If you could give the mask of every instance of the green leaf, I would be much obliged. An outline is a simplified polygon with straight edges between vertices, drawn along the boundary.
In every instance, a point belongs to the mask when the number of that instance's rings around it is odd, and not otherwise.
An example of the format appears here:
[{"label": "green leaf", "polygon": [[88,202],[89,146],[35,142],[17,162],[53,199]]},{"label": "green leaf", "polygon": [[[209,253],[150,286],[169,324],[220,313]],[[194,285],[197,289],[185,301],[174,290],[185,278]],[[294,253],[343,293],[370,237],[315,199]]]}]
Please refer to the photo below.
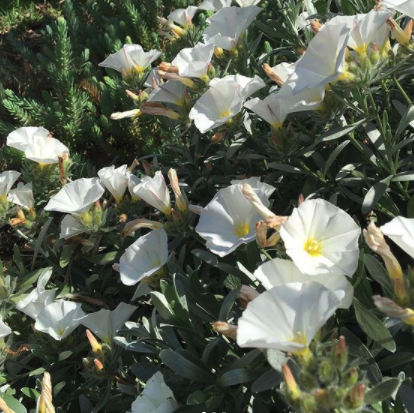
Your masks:
[{"label": "green leaf", "polygon": [[392,354],[384,358],[378,362],[378,365],[382,371],[390,370],[391,369],[398,366],[407,364],[413,360],[414,360],[414,354],[409,352],[397,352],[399,353]]},{"label": "green leaf", "polygon": [[294,174],[304,174],[304,172],[300,169],[291,165],[274,162],[268,164],[268,167],[285,172],[293,173]]},{"label": "green leaf", "polygon": [[385,269],[375,257],[371,255],[365,254],[364,257],[364,264],[372,278],[376,281],[384,288],[384,292],[391,295],[393,292],[393,286],[389,276]]},{"label": "green leaf", "polygon": [[350,142],[349,140],[346,140],[336,147],[327,160],[325,166],[323,173],[323,176],[327,176],[326,175],[329,170],[329,169],[333,163],[342,151]]},{"label": "green leaf", "polygon": [[32,262],[31,270],[33,270],[36,260],[38,253],[40,252],[42,243],[46,236],[48,228],[53,221],[53,217],[50,217],[42,227],[35,244],[34,253],[33,257]]},{"label": "green leaf", "polygon": [[27,413],[27,411],[23,404],[21,403],[16,399],[12,396],[8,394],[2,394],[1,398],[2,397],[8,407],[16,413]]},{"label": "green leaf", "polygon": [[243,368],[238,369],[230,370],[219,377],[216,382],[220,387],[226,387],[243,383],[249,382],[257,378],[258,372],[254,371]]},{"label": "green leaf", "polygon": [[282,370],[281,365],[282,367],[282,364],[286,363],[288,359],[285,353],[282,352],[278,350],[272,349],[266,349],[265,351],[264,349],[265,355],[269,363],[275,370],[280,371]]},{"label": "green leaf", "polygon": [[177,374],[188,379],[198,382],[206,383],[210,384],[214,383],[215,379],[214,375],[207,369],[203,369],[193,363],[180,354],[172,350],[162,350],[160,353],[160,357],[164,364]]},{"label": "green leaf", "polygon": [[104,265],[109,264],[115,262],[119,253],[118,251],[113,251],[104,254],[96,255],[92,257],[85,257],[89,262],[100,265]]},{"label": "green leaf", "polygon": [[363,214],[367,213],[375,207],[378,202],[382,197],[385,193],[389,186],[389,184],[393,176],[390,176],[374,184],[369,190],[365,196],[363,202],[361,210]]},{"label": "green leaf", "polygon": [[412,388],[405,385],[401,385],[398,392],[398,396],[400,397],[406,408],[408,413],[414,413],[414,391]]},{"label": "green leaf", "polygon": [[253,393],[258,393],[272,389],[279,385],[282,381],[282,377],[281,373],[273,369],[271,369],[262,375],[252,384],[251,389]]},{"label": "green leaf", "polygon": [[393,353],[396,349],[396,345],[389,331],[377,317],[371,311],[364,308],[356,298],[354,298],[354,303],[355,312],[358,323],[361,328],[367,335],[370,338],[379,344],[384,348]]},{"label": "green leaf", "polygon": [[395,133],[395,139],[397,139],[407,127],[409,125],[413,126],[414,116],[414,106],[410,106],[406,111],[403,116],[399,124],[396,132]]},{"label": "green leaf", "polygon": [[218,319],[220,321],[227,321],[228,317],[237,297],[238,297],[239,291],[239,290],[234,289],[236,290],[233,290],[227,295],[223,301],[220,311]]},{"label": "green leaf", "polygon": [[373,388],[368,391],[365,396],[365,404],[371,404],[376,403],[387,399],[393,396],[393,395],[398,389],[401,383],[400,379],[396,378],[389,378],[378,384]]},{"label": "green leaf", "polygon": [[216,256],[204,250],[196,249],[195,249],[191,251],[191,253],[201,260],[209,264],[210,265],[215,266],[218,264],[218,260]]}]

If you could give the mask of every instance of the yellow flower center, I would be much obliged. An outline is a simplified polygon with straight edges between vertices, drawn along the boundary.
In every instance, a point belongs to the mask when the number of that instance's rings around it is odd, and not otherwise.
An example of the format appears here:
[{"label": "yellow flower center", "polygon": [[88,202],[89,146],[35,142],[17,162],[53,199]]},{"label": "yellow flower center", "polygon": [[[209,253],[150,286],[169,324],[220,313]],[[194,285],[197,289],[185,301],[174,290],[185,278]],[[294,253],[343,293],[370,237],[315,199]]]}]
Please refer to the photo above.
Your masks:
[{"label": "yellow flower center", "polygon": [[141,66],[134,66],[135,71],[140,74],[144,72],[146,68],[147,67]]},{"label": "yellow flower center", "polygon": [[322,243],[312,238],[308,238],[305,243],[304,246],[304,250],[310,255],[314,257],[320,256],[321,255],[322,247]]},{"label": "yellow flower center", "polygon": [[245,222],[243,223],[239,223],[235,225],[235,229],[234,231],[235,235],[236,235],[241,238],[245,236],[250,233],[250,228],[249,223]]},{"label": "yellow flower center", "polygon": [[58,331],[58,335],[61,336],[63,335],[64,331],[64,327],[60,327]]},{"label": "yellow flower center", "polygon": [[298,350],[292,353],[295,355],[301,357],[308,357],[311,352],[310,351],[307,345],[307,338],[305,333],[299,332],[289,341],[303,345],[307,347]]},{"label": "yellow flower center", "polygon": [[218,119],[222,119],[229,116],[230,115],[230,111],[229,110],[225,110],[221,112],[220,112],[218,117],[220,118]]}]

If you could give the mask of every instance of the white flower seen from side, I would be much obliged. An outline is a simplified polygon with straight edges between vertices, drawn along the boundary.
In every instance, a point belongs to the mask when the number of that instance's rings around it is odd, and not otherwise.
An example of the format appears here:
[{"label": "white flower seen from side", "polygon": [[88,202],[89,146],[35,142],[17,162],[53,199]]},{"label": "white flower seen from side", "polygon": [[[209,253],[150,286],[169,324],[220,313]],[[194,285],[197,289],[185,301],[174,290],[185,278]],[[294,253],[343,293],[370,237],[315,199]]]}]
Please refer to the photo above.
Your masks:
[{"label": "white flower seen from side", "polygon": [[26,210],[33,210],[34,206],[34,198],[32,188],[32,183],[22,184],[24,183],[20,182],[15,189],[10,190],[7,198],[9,202],[22,206]]},{"label": "white flower seen from side", "polygon": [[172,391],[166,384],[161,372],[156,372],[147,382],[145,388],[132,404],[131,409],[128,413],[173,413],[178,408],[178,404],[175,399]]},{"label": "white flower seen from side", "polygon": [[189,48],[185,48],[181,50],[171,63],[178,68],[178,75],[186,77],[199,77],[203,76],[207,73],[208,67],[212,58],[214,50],[214,44],[209,44],[197,43],[195,47]]},{"label": "white flower seen from side", "polygon": [[129,177],[130,173],[128,169],[126,164],[122,166],[117,168],[113,166],[103,168],[98,171],[98,175],[102,183],[108,190],[114,198],[118,204],[122,199],[128,186]]},{"label": "white flower seen from side", "polygon": [[106,343],[110,343],[115,334],[129,319],[137,307],[121,302],[113,311],[102,309],[96,312],[87,315],[81,319],[81,323]]},{"label": "white flower seen from side", "polygon": [[50,200],[44,209],[47,211],[57,211],[65,213],[77,214],[80,215],[88,209],[90,205],[99,200],[105,191],[98,178],[81,178],[67,184],[53,197]]},{"label": "white flower seen from side", "polygon": [[4,322],[1,316],[0,317],[0,339],[1,339],[7,336],[12,333],[12,331],[10,327],[4,323]]},{"label": "white flower seen from side", "polygon": [[16,304],[16,308],[31,318],[36,319],[39,313],[48,305],[52,303],[54,299],[56,294],[56,290],[45,290],[46,285],[50,278],[52,274],[52,268],[48,267],[43,270],[38,279],[37,285],[24,299],[20,301]]},{"label": "white flower seen from side", "polygon": [[275,189],[271,186],[265,183],[261,183],[259,178],[251,178],[245,180],[237,181],[233,181],[231,186],[218,191],[211,202],[201,211],[199,223],[196,228],[197,233],[206,240],[206,247],[216,254],[222,257],[232,252],[241,245],[254,241],[256,236],[256,223],[262,219],[262,216],[252,204],[242,193],[242,184],[248,183],[266,207],[270,205],[269,197]]},{"label": "white flower seen from side", "polygon": [[213,43],[216,47],[220,47],[227,50],[235,50],[240,36],[248,27],[262,10],[259,6],[252,6],[240,8],[235,6],[223,8],[211,17],[208,21],[210,24],[205,30],[203,34],[204,41],[207,43]]},{"label": "white flower seen from side", "polygon": [[170,80],[165,83],[160,85],[153,90],[149,96],[147,102],[157,102],[170,103],[174,104],[178,106],[183,106],[185,102],[186,87],[179,81],[175,80]]},{"label": "white flower seen from side", "polygon": [[185,9],[177,9],[172,12],[168,15],[168,19],[173,21],[178,24],[184,28],[188,28],[192,23],[192,19],[195,15],[199,8],[194,6],[190,6]]},{"label": "white flower seen from side", "polygon": [[232,0],[205,0],[200,4],[199,9],[202,10],[208,10],[217,12],[218,11],[225,7],[230,7],[232,2]]},{"label": "white flower seen from side", "polygon": [[21,127],[10,133],[7,137],[7,146],[17,149],[21,151],[24,151],[26,147],[32,145],[34,137],[42,137],[47,138],[49,135],[49,131],[42,127]]},{"label": "white flower seen from side", "polygon": [[81,308],[81,304],[62,300],[58,300],[48,305],[38,314],[34,328],[38,331],[46,333],[53,337],[54,339],[59,341],[65,338],[75,330],[81,323],[81,319],[86,315]]},{"label": "white flower seen from side", "polygon": [[387,236],[393,241],[402,249],[414,259],[414,219],[405,218],[400,216],[398,216],[386,224],[381,227],[382,233]]},{"label": "white flower seen from side", "polygon": [[397,11],[406,15],[412,18],[414,18],[414,5],[412,1],[413,0],[383,0],[382,3],[386,6]]},{"label": "white flower seen from side", "polygon": [[10,170],[12,171],[7,171],[0,173],[0,198],[6,198],[11,189],[11,188],[19,177],[20,177],[21,173],[16,171]]},{"label": "white flower seen from side", "polygon": [[140,183],[133,189],[135,195],[142,199],[150,205],[162,212],[168,216],[171,214],[171,209],[170,196],[168,188],[163,175],[162,175],[161,171],[157,171],[153,177],[146,176],[142,178]]},{"label": "white flower seen from side", "polygon": [[160,57],[162,53],[156,50],[151,50],[146,53],[140,45],[129,44],[125,44],[122,49],[115,53],[110,55],[107,59],[99,64],[99,66],[111,68],[120,72],[125,76],[130,73],[135,71],[139,74],[144,72],[148,66],[159,57]]},{"label": "white flower seen from side", "polygon": [[260,295],[248,304],[247,308],[238,322],[237,343],[242,347],[248,347],[267,348],[301,355],[305,352],[317,332],[333,314],[341,303],[335,292],[316,282],[307,282],[305,283],[291,283],[274,287]]},{"label": "white flower seen from side", "polygon": [[120,260],[120,275],[122,283],[126,285],[134,285],[145,278],[149,277],[159,271],[165,264],[168,258],[168,238],[165,229],[156,229],[139,238],[131,245],[126,249]]},{"label": "white flower seen from side", "polygon": [[359,255],[358,240],[361,232],[359,227],[345,211],[322,199],[311,199],[303,202],[292,213],[286,222],[281,226],[280,235],[285,245],[286,251],[300,271],[308,275],[341,274],[351,277],[357,269]]}]

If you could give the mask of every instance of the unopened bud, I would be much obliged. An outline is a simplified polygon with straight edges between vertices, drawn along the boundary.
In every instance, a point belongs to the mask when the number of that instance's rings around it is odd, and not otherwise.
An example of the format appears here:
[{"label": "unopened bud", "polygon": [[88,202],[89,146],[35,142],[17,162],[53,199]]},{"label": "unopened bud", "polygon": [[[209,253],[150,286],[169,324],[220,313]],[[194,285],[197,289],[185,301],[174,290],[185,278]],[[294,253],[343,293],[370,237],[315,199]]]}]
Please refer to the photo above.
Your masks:
[{"label": "unopened bud", "polygon": [[226,134],[226,132],[217,132],[212,136],[211,141],[213,144],[217,144],[220,143],[225,136]]},{"label": "unopened bud", "polygon": [[334,367],[330,361],[326,359],[323,359],[319,361],[318,370],[319,377],[322,382],[327,385],[332,382],[335,376],[335,372]]},{"label": "unopened bud", "polygon": [[299,380],[301,384],[302,389],[307,390],[305,391],[310,391],[317,387],[318,383],[314,373],[310,373],[306,370],[301,370],[299,374]]},{"label": "unopened bud", "polygon": [[256,298],[260,295],[256,290],[251,287],[243,284],[239,293],[238,297],[243,307],[247,307],[248,303]]},{"label": "unopened bud", "polygon": [[347,353],[346,340],[344,336],[340,336],[337,344],[334,350],[332,355],[333,363],[337,368],[342,369],[346,366],[347,362]]},{"label": "unopened bud", "polygon": [[177,175],[176,170],[171,168],[168,173],[169,181],[170,179],[170,184],[175,196],[175,200],[176,202],[175,204],[181,212],[186,212],[188,209],[188,201],[186,195],[181,190],[179,184]]},{"label": "unopened bud", "polygon": [[268,77],[273,81],[280,86],[281,86],[285,83],[283,79],[273,71],[273,69],[267,64],[263,64],[262,67]]},{"label": "unopened bud", "polygon": [[179,81],[183,84],[191,89],[196,89],[197,87],[196,83],[192,80],[188,78],[179,76],[178,74],[174,73],[168,72],[158,69],[158,75],[164,79],[169,80],[175,80]]},{"label": "unopened bud", "polygon": [[104,367],[102,363],[99,359],[95,358],[94,360],[94,364],[97,370],[99,371],[103,371]]},{"label": "unopened bud", "polygon": [[144,114],[156,116],[162,116],[175,120],[179,120],[180,118],[180,114],[171,109],[170,109],[159,103],[153,102],[147,102],[142,105],[140,109],[142,114]]},{"label": "unopened bud", "polygon": [[139,218],[139,219],[134,220],[127,223],[123,229],[121,233],[121,238],[125,238],[126,237],[137,230],[141,228],[148,228],[153,230],[156,229],[162,229],[165,227],[164,226],[161,222],[148,220],[143,218]]},{"label": "unopened bud", "polygon": [[394,19],[390,18],[387,21],[388,25],[392,28],[391,29],[392,34],[398,42],[399,43],[403,46],[408,46],[411,40],[411,36],[406,32],[396,23]]},{"label": "unopened bud", "polygon": [[136,109],[132,110],[123,112],[118,112],[114,113],[111,115],[111,119],[116,120],[118,120],[126,118],[137,117],[141,115],[143,113],[139,110],[141,109]]},{"label": "unopened bud", "polygon": [[179,68],[176,66],[175,66],[168,62],[162,62],[158,65],[158,69],[159,69],[162,71],[172,73],[179,73]]},{"label": "unopened bud", "polygon": [[288,365],[283,363],[282,368],[282,373],[283,377],[286,387],[287,398],[288,400],[292,405],[294,407],[298,406],[300,399],[302,393],[298,386]]},{"label": "unopened bud", "polygon": [[102,346],[97,340],[90,330],[88,329],[87,328],[86,333],[87,337],[90,344],[93,352],[96,354],[100,354],[102,351]]},{"label": "unopened bud", "polygon": [[398,318],[406,324],[410,325],[414,325],[414,311],[409,308],[403,308],[398,305],[388,298],[375,295],[377,296],[373,296],[375,306],[383,313],[390,317]]},{"label": "unopened bud", "polygon": [[375,65],[381,60],[380,52],[377,45],[375,43],[372,45],[372,49],[369,58],[372,64]]},{"label": "unopened bud", "polygon": [[139,99],[139,96],[138,95],[134,93],[129,90],[127,90],[125,91],[128,96],[132,99],[136,101],[140,100]]},{"label": "unopened bud", "polygon": [[310,26],[312,30],[314,33],[318,33],[322,27],[322,25],[319,20],[315,19],[311,21]]},{"label": "unopened bud", "polygon": [[41,413],[55,413],[55,409],[53,405],[52,396],[52,390],[51,377],[49,373],[45,372],[43,376],[42,385],[42,391],[39,399],[39,403],[38,412]]},{"label": "unopened bud", "polygon": [[355,385],[358,381],[359,377],[358,370],[356,367],[353,367],[346,372],[344,373],[343,380],[343,384],[348,387]]},{"label": "unopened bud", "polygon": [[218,321],[213,323],[212,322],[212,326],[215,331],[225,336],[233,339],[236,340],[237,336],[237,326],[230,324],[229,324],[225,322]]},{"label": "unopened bud", "polygon": [[224,53],[223,49],[220,47],[215,47],[214,50],[214,56],[219,59],[221,59],[223,57]]},{"label": "unopened bud", "polygon": [[318,389],[314,392],[314,396],[317,403],[320,407],[323,412],[322,408],[323,409],[328,410],[330,407],[330,399],[328,391],[325,389]]},{"label": "unopened bud", "polygon": [[346,396],[344,401],[345,405],[348,409],[354,410],[359,408],[363,406],[364,402],[365,392],[365,385],[361,383],[355,385],[351,388]]},{"label": "unopened bud", "polygon": [[307,393],[303,393],[300,399],[300,408],[303,413],[320,413],[320,409],[313,395]]}]

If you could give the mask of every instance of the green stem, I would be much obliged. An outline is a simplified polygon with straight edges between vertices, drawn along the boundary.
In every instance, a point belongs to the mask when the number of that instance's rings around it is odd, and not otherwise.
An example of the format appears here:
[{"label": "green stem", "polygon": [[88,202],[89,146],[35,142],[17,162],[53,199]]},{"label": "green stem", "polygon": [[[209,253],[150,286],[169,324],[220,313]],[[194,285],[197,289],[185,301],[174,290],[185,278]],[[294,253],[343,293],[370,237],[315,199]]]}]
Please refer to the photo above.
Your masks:
[{"label": "green stem", "polygon": [[408,106],[412,106],[412,103],[410,99],[404,90],[401,85],[398,81],[396,75],[393,75],[393,79],[397,87],[403,96],[408,105]]}]

